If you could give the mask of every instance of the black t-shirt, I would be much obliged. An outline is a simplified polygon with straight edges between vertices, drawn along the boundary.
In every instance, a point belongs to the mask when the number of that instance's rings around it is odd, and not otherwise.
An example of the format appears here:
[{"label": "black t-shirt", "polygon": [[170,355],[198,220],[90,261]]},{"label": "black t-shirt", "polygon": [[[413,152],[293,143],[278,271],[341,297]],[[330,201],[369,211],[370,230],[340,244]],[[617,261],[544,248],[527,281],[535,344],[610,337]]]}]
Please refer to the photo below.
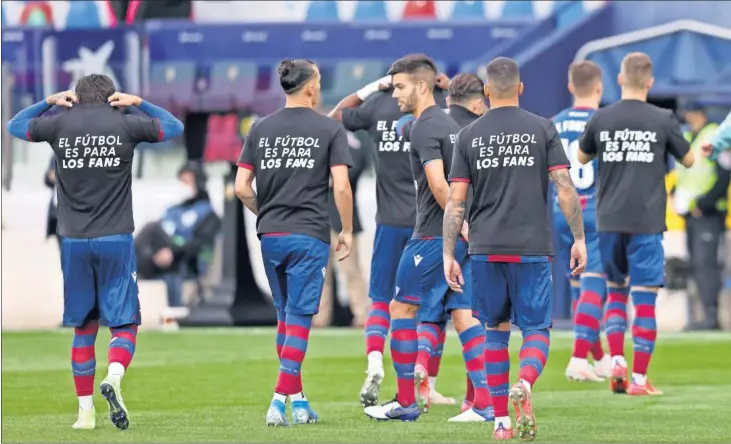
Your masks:
[{"label": "black t-shirt", "polygon": [[450,116],[463,128],[467,126],[479,118],[480,116],[472,112],[466,108],[462,106],[458,105],[450,105],[447,111]]},{"label": "black t-shirt", "polygon": [[579,147],[584,153],[597,155],[599,170],[597,188],[597,223],[599,231],[640,234],[656,234],[666,231],[666,191],[664,177],[667,171],[668,153],[679,160],[691,150],[672,112],[638,100],[622,100],[614,104],[596,111],[589,121],[581,138]]},{"label": "black t-shirt", "polygon": [[29,137],[36,142],[48,142],[52,147],[56,160],[55,164],[56,184],[58,195],[58,235],[75,238],[90,238],[134,232],[131,183],[132,179],[131,171],[134,149],[139,142],[158,142],[161,135],[159,123],[155,119],[122,113],[105,103],[96,105],[79,105],[53,116],[32,119],[29,126]]},{"label": "black t-shirt", "polygon": [[409,137],[411,142],[411,166],[414,184],[416,188],[417,201],[416,208],[417,213],[414,237],[420,238],[427,237],[441,237],[444,212],[431,191],[424,168],[429,162],[442,159],[444,167],[444,177],[448,177],[452,160],[452,153],[456,136],[460,129],[459,124],[441,109],[437,106],[433,106],[423,111],[419,118],[412,125]]},{"label": "black t-shirt", "polygon": [[257,229],[259,234],[276,233],[291,233],[309,235],[330,244],[330,225],[327,202],[331,167],[338,165],[353,166],[346,131],[340,123],[309,108],[284,108],[255,122],[246,138],[239,160],[239,166],[254,170],[256,175],[257,201],[258,208]]},{"label": "black t-shirt", "polygon": [[450,177],[450,181],[470,181],[474,190],[474,199],[469,216],[469,253],[478,255],[552,256],[550,229],[547,216],[548,171],[568,167],[569,163],[554,125],[551,121],[516,107],[494,108],[458,133]]},{"label": "black t-shirt", "polygon": [[[376,182],[376,198],[377,204],[376,223],[385,225],[404,227],[413,227],[416,219],[415,206],[415,193],[409,157],[410,143],[396,134],[396,123],[404,114],[399,109],[397,102],[392,96],[392,90],[376,92],[369,97],[359,107],[342,110],[342,123],[349,131],[366,130],[374,143],[375,154]],[[444,95],[441,90],[435,90],[434,96],[438,105],[445,103]]]}]

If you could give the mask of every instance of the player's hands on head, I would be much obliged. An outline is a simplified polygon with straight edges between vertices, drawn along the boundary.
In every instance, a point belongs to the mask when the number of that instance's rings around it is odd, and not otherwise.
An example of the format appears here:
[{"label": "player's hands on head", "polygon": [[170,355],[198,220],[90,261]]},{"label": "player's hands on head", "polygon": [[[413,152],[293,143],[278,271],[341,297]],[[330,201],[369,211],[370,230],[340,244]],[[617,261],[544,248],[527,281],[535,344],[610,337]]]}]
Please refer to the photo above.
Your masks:
[{"label": "player's hands on head", "polygon": [[467,241],[469,240],[468,235],[469,237],[469,229],[467,221],[463,221],[463,223],[462,227],[460,231],[461,236]]},{"label": "player's hands on head", "polygon": [[336,252],[339,252],[340,254],[337,261],[342,261],[350,255],[351,251],[353,238],[352,233],[348,232],[341,231],[338,237],[338,242],[336,248]]},{"label": "player's hands on head", "polygon": [[436,80],[436,86],[441,89],[444,90],[448,90],[450,81],[449,77],[445,74],[441,73],[437,75]]},{"label": "player's hands on head", "polygon": [[388,78],[381,79],[381,81],[378,86],[379,91],[388,91],[391,87],[392,85],[390,76],[386,77]]},{"label": "player's hands on head", "polygon": [[108,101],[111,106],[120,107],[138,106],[141,104],[142,100],[139,96],[132,95],[119,92],[115,92],[113,95],[108,98]]},{"label": "player's hands on head", "polygon": [[586,245],[584,240],[575,240],[571,250],[570,268],[572,276],[577,276],[584,272],[587,262],[587,254]]},{"label": "player's hands on head", "polygon": [[445,256],[443,258],[444,270],[445,278],[451,290],[459,293],[463,292],[464,279],[461,268],[458,261],[452,256]]},{"label": "player's hands on head", "polygon": [[74,91],[69,90],[57,93],[48,97],[46,100],[47,103],[52,106],[57,105],[66,107],[71,108],[74,104],[80,102]]}]

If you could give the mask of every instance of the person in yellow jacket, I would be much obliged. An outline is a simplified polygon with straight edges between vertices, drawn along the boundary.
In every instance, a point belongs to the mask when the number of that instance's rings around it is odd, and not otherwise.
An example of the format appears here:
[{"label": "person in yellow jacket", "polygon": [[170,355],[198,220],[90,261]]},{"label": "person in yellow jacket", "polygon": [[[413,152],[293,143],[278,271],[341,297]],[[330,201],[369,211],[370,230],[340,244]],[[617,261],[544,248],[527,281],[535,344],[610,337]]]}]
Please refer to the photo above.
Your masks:
[{"label": "person in yellow jacket", "polygon": [[705,318],[702,322],[691,325],[691,329],[702,330],[719,329],[718,312],[719,295],[722,288],[722,277],[723,265],[718,262],[719,248],[725,235],[725,221],[728,210],[728,191],[731,180],[731,172],[728,165],[724,166],[720,162],[701,155],[703,146],[711,139],[718,128],[717,124],[709,122],[704,108],[699,103],[690,103],[685,110],[685,117],[689,130],[685,135],[698,159],[690,169],[678,164],[675,168],[676,180],[673,198],[674,211],[684,218],[687,237],[687,247],[693,269],[693,275],[704,310]]}]

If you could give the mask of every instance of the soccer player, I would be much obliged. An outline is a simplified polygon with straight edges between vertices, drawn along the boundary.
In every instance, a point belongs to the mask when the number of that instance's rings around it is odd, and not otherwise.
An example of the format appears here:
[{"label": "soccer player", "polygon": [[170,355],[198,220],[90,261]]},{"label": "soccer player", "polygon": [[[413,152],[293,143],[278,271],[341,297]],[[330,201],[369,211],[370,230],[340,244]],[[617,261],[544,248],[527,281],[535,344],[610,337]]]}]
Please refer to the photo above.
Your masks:
[{"label": "soccer player", "polygon": [[[342,122],[345,128],[351,131],[363,130],[368,132],[375,146],[376,192],[377,211],[376,216],[376,232],[372,255],[369,294],[372,304],[367,317],[365,329],[367,360],[367,376],[360,393],[361,404],[365,407],[378,404],[380,386],[384,377],[383,354],[390,322],[389,307],[395,291],[396,270],[407,242],[412,236],[416,219],[416,199],[409,157],[410,143],[397,133],[397,124],[404,115],[392,95],[391,76],[387,76],[369,84],[345,98],[330,112],[330,116]],[[439,322],[419,325],[420,351],[427,356],[427,372],[429,376],[419,388],[422,397],[435,404],[455,404],[454,399],[445,397],[436,391],[435,387],[445,339],[446,319]],[[444,96],[440,87],[434,90],[434,98],[437,104],[444,104]],[[447,77],[441,74],[437,79],[438,85],[445,89],[449,86]]]},{"label": "soccer player", "polygon": [[[611,358],[603,353],[599,331],[606,294],[606,285],[601,264],[595,213],[595,189],[598,171],[596,161],[583,165],[579,163],[577,158],[578,140],[592,114],[598,109],[602,94],[602,72],[598,65],[590,61],[580,61],[572,64],[569,69],[569,82],[568,87],[573,97],[573,106],[562,111],[553,119],[570,163],[570,175],[582,203],[587,250],[587,265],[584,273],[570,279],[575,336],[573,354],[565,373],[568,379],[583,381],[603,381],[611,375]],[[558,199],[554,199],[553,222],[558,241],[556,256],[562,260],[569,260],[573,237],[566,218],[561,214]],[[590,350],[594,359],[594,367],[590,365],[587,360]]]},{"label": "soccer player", "polygon": [[[611,389],[616,392],[626,392],[631,395],[661,395],[646,377],[657,334],[655,312],[656,294],[664,282],[664,253],[662,243],[663,233],[666,229],[666,194],[664,180],[667,169],[667,154],[672,155],[688,168],[694,163],[694,156],[672,112],[646,103],[648,92],[653,85],[652,62],[645,53],[629,53],[623,60],[618,80],[622,93],[620,101],[594,113],[580,139],[578,158],[585,165],[597,157],[602,174],[597,189],[597,217],[602,265],[607,278],[608,302],[605,326],[612,356]],[[632,331],[634,350],[631,386],[626,389],[627,365],[623,351],[624,332],[626,327],[628,293],[631,297],[636,311]],[[618,339],[612,339],[613,331],[617,333]]]},{"label": "soccer player", "polygon": [[[445,310],[443,299],[447,297],[446,308],[450,313],[462,343],[466,365],[473,378],[476,393],[474,405],[470,412],[482,421],[492,420],[489,406],[489,398],[481,359],[483,330],[478,321],[472,317],[471,292],[447,294],[448,288],[441,274],[441,222],[448,191],[446,177],[450,167],[453,144],[459,125],[435,104],[433,93],[437,71],[434,62],[424,55],[409,55],[395,62],[389,71],[394,88],[393,95],[398,101],[401,112],[411,112],[416,118],[410,132],[411,150],[410,158],[417,195],[417,221],[413,236],[407,244],[400,261],[396,277],[396,292],[390,307],[392,333],[390,347],[397,378],[398,393],[395,399],[378,406],[366,407],[366,416],[382,420],[399,419],[403,421],[413,421],[419,417],[419,408],[416,402],[414,388],[414,374],[418,350],[417,317],[423,321],[439,319]],[[458,245],[465,260],[467,245],[463,238]]]},{"label": "soccer player", "polygon": [[[257,227],[265,270],[272,292],[278,318],[277,351],[280,363],[275,392],[266,416],[267,426],[287,426],[286,405],[288,397],[292,402],[292,422],[297,425],[317,422],[318,416],[311,408],[302,388],[301,366],[306,353],[313,315],[317,314],[327,268],[330,250],[330,225],[327,203],[331,176],[335,201],[342,223],[336,251],[341,252],[340,261],[350,254],[353,225],[352,193],[348,175],[352,162],[346,131],[339,123],[315,111],[320,95],[320,71],[312,61],[299,59],[282,61],[278,70],[281,86],[287,96],[284,108],[254,123],[246,139],[240,158],[235,187],[237,195],[247,208],[257,216]],[[257,180],[257,192],[251,187],[255,176]]]},{"label": "soccer player", "polygon": [[[476,75],[468,73],[461,73],[454,77],[450,82],[448,93],[447,101],[449,105],[448,110],[449,115],[463,128],[467,126],[476,120],[487,111],[484,93],[484,84]],[[472,379],[468,373],[466,377],[466,392],[464,400],[461,407],[463,413],[471,408],[474,398],[474,387],[472,383]],[[468,200],[467,208],[469,208],[471,200],[471,191]]]},{"label": "soccer player", "polygon": [[[513,430],[508,412],[508,396],[513,401],[518,432],[522,439],[532,440],[537,430],[531,402],[531,391],[544,367],[548,356],[552,305],[551,250],[547,209],[548,177],[557,185],[558,198],[575,240],[571,253],[572,274],[582,273],[586,260],[581,204],[568,171],[569,164],[556,129],[551,121],[519,109],[519,97],[523,90],[518,65],[511,59],[500,57],[488,63],[485,95],[490,99],[490,112],[459,132],[450,175],[451,186],[444,221],[444,270],[447,281],[453,290],[468,292],[470,278],[460,267],[458,237],[463,226],[468,189],[471,183],[474,191],[474,200],[469,213],[469,249],[472,267],[472,286],[478,318],[486,325],[485,355],[487,378],[495,413],[494,440],[504,440],[513,438]],[[508,348],[511,316],[514,324],[522,330],[524,339],[520,354],[519,381],[508,390],[510,364]]]},{"label": "soccer player", "polygon": [[[19,112],[8,124],[9,133],[23,140],[49,143],[54,152],[58,199],[58,233],[61,238],[61,261],[64,284],[64,326],[74,327],[71,356],[73,378],[79,404],[78,418],[72,427],[76,429],[95,429],[95,411],[92,397],[96,369],[95,344],[100,324],[109,327],[112,335],[108,350],[108,372],[100,387],[101,395],[108,401],[111,422],[120,430],[129,427],[129,414],[122,397],[121,380],[135,353],[137,329],[140,324],[136,261],[132,235],[134,228],[132,204],[131,171],[135,146],[140,142],[158,142],[180,136],[184,125],[170,113],[135,96],[116,92],[113,81],[105,75],[91,74],[78,80],[74,90],[58,93]],[[118,108],[135,106],[148,117],[123,114]],[[56,104],[69,109],[52,116],[41,116]]]}]

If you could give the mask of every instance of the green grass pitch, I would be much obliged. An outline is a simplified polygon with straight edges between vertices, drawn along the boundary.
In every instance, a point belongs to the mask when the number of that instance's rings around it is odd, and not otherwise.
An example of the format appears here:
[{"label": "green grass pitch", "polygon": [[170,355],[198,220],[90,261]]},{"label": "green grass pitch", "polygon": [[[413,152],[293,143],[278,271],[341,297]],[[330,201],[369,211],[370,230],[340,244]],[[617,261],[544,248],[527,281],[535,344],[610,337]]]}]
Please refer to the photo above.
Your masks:
[{"label": "green grass pitch", "polygon": [[[127,431],[119,431],[109,423],[105,402],[96,393],[97,430],[71,430],[78,407],[69,370],[70,331],[15,333],[2,334],[2,442],[457,442],[490,442],[493,424],[449,424],[446,419],[458,413],[458,406],[438,406],[414,423],[381,423],[367,419],[359,405],[358,393],[365,376],[364,340],[362,330],[313,330],[303,373],[306,394],[321,417],[321,423],[287,428],[267,428],[263,420],[275,383],[277,368],[273,329],[192,329],[170,334],[140,331],[136,354],[124,381],[124,399],[130,411],[131,426]],[[665,390],[665,396],[636,398],[610,394],[607,384],[566,382],[563,373],[571,352],[570,332],[554,332],[547,368],[534,389],[534,404],[539,428],[537,442],[731,442],[731,334],[661,334],[651,366],[651,377],[658,388]],[[449,332],[437,390],[459,399],[464,395],[464,372],[460,345],[454,332]],[[97,385],[105,375],[108,333],[100,332],[97,347]],[[382,400],[390,398],[395,391],[394,373],[388,358]],[[513,379],[517,373],[516,352],[520,342],[519,333],[512,334]]]}]

